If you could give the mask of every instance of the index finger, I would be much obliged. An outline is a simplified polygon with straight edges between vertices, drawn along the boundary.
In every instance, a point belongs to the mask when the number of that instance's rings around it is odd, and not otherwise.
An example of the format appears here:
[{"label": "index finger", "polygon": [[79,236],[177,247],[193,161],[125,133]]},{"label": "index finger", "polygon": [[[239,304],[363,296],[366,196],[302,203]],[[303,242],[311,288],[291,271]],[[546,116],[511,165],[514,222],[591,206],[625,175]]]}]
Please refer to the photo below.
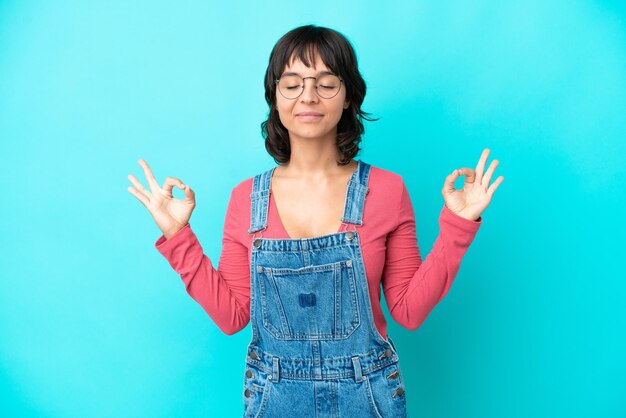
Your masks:
[{"label": "index finger", "polygon": [[156,193],[160,188],[150,168],[147,163],[142,159],[137,160],[142,167],[146,178],[152,192]]}]

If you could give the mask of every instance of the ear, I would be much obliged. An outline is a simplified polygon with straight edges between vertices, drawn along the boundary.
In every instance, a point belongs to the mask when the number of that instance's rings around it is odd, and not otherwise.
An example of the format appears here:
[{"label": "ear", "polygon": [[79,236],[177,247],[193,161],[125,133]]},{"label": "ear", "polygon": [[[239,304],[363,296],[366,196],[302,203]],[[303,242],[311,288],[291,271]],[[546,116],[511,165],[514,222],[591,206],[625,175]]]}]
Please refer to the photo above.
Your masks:
[{"label": "ear", "polygon": [[344,104],[343,108],[346,109],[350,106],[350,102],[349,101],[345,101]]}]

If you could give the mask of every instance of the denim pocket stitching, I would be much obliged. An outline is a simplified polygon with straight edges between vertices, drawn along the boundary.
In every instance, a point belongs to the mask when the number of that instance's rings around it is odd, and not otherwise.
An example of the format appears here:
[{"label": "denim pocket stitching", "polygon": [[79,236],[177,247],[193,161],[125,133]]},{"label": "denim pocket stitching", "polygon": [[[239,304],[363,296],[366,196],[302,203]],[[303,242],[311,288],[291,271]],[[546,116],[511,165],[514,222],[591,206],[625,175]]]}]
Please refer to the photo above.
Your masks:
[{"label": "denim pocket stitching", "polygon": [[364,384],[366,388],[366,394],[368,398],[373,413],[375,414],[377,418],[383,418],[378,409],[378,408],[375,403],[374,398],[373,392],[369,381],[369,377],[367,376],[363,376],[364,378],[362,384]]},{"label": "denim pocket stitching", "polygon": [[263,392],[262,398],[257,412],[254,416],[256,418],[261,418],[265,412],[265,411],[267,407],[269,396],[273,386],[272,381],[268,379],[266,382]]},{"label": "denim pocket stitching", "polygon": [[[262,322],[265,329],[276,338],[282,340],[311,340],[328,339],[333,340],[346,339],[359,327],[361,322],[359,308],[358,294],[355,281],[353,266],[348,264],[346,260],[325,264],[320,264],[296,269],[281,267],[264,267],[257,277],[259,281],[261,301]],[[337,289],[336,277],[344,278],[349,288],[349,303],[351,318],[345,318],[349,325],[341,332],[334,328],[331,333],[301,333],[292,331],[289,320],[279,289],[276,278],[286,275],[296,275],[313,274],[319,272],[325,272],[334,276],[329,285],[333,287],[332,292],[336,301],[342,289]],[[268,291],[270,287],[276,296],[275,302],[278,318],[272,321],[268,306]],[[332,316],[342,312],[341,307],[333,306]],[[282,333],[273,322],[278,319],[283,329]],[[341,287],[342,280],[338,280]]]}]

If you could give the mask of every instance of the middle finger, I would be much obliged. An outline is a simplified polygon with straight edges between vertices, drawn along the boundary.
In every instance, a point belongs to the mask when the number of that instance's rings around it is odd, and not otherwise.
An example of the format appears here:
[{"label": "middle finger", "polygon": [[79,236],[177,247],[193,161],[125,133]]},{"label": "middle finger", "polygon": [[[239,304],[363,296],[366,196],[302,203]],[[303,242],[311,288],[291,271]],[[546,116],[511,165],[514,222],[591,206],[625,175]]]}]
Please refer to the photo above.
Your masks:
[{"label": "middle finger", "polygon": [[156,193],[160,188],[150,168],[145,160],[141,159],[138,159],[139,163],[142,167],[146,178],[151,189],[152,193]]},{"label": "middle finger", "polygon": [[485,148],[482,153],[478,163],[476,167],[476,182],[479,184],[483,183],[482,182],[483,173],[490,150],[487,148]]}]

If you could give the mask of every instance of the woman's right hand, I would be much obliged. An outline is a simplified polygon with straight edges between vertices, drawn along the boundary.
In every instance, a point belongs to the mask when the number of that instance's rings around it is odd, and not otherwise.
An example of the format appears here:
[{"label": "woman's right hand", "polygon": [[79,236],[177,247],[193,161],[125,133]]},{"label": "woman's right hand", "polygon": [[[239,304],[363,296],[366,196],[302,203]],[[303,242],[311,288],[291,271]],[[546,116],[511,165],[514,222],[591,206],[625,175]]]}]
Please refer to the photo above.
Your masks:
[{"label": "woman's right hand", "polygon": [[[148,165],[143,159],[137,160],[143,169],[145,176],[150,187],[150,191],[146,190],[140,182],[130,173],[127,178],[133,183],[134,187],[129,186],[128,191],[132,194],[148,209],[156,223],[166,238],[168,239],[181,229],[188,223],[195,206],[195,194],[188,185],[183,184],[181,180],[171,177],[166,177],[162,189],[158,184],[153,174]],[[184,200],[174,198],[172,192],[174,185],[184,190],[185,194]]]}]

